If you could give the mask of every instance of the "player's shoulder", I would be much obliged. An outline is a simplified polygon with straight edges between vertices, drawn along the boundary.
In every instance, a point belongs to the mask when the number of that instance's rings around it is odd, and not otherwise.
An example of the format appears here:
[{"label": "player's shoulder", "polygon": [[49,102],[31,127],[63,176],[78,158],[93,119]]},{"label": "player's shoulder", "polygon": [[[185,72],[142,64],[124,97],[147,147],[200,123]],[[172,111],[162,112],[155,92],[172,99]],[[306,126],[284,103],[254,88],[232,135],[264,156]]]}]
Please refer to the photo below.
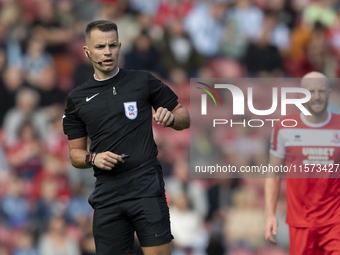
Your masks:
[{"label": "player's shoulder", "polygon": [[332,114],[331,119],[333,120],[340,121],[340,114],[332,113],[330,114]]},{"label": "player's shoulder", "polygon": [[327,127],[331,129],[339,129],[338,126],[339,128],[340,118],[340,114],[332,113],[330,111],[331,116],[330,117],[330,121],[328,123]]}]

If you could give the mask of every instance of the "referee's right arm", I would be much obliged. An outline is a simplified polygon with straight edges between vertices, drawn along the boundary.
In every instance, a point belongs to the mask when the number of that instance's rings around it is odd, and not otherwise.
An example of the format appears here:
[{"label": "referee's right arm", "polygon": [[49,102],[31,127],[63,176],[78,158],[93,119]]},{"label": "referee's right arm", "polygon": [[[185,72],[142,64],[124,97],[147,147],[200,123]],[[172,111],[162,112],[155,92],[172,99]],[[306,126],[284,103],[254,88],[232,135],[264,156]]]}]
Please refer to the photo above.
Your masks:
[{"label": "referee's right arm", "polygon": [[109,151],[99,153],[93,152],[91,153],[96,153],[95,159],[90,161],[92,163],[86,162],[86,156],[90,154],[87,150],[87,132],[85,123],[78,116],[76,107],[72,99],[71,92],[67,100],[67,104],[63,118],[63,126],[64,132],[68,137],[69,150],[69,155],[72,165],[77,168],[90,168],[94,165],[100,169],[105,170],[110,170],[119,162],[124,162],[120,155],[115,154]]},{"label": "referee's right arm", "polygon": [[[69,153],[71,162],[74,167],[79,168],[91,168],[93,165],[86,163],[86,157],[89,153],[87,150],[87,137],[80,137],[82,138],[73,139],[68,141],[70,151]],[[95,166],[101,169],[106,170],[110,170],[119,162],[123,163],[124,161],[120,155],[113,153],[109,151],[105,151],[107,152],[97,153],[93,162]]]},{"label": "referee's right arm", "polygon": [[87,149],[87,137],[83,137],[81,138],[70,140],[68,140],[69,148],[69,155],[71,162],[72,165],[77,168],[91,168],[91,165],[87,164],[86,161],[86,155],[88,154]]}]

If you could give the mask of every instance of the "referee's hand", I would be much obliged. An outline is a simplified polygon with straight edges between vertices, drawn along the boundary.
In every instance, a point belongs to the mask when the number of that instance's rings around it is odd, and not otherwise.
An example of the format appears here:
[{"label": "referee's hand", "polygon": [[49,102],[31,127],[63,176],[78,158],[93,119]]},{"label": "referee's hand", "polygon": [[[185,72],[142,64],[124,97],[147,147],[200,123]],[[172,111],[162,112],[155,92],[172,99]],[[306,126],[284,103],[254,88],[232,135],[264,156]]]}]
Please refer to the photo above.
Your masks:
[{"label": "referee's hand", "polygon": [[95,158],[94,161],[94,165],[99,168],[105,170],[110,170],[119,162],[124,163],[124,161],[121,157],[120,155],[113,153],[109,151],[105,151],[107,152],[98,153]]},{"label": "referee's hand", "polygon": [[159,107],[156,111],[153,117],[157,124],[161,125],[164,127],[169,127],[172,123],[174,116],[167,108]]}]

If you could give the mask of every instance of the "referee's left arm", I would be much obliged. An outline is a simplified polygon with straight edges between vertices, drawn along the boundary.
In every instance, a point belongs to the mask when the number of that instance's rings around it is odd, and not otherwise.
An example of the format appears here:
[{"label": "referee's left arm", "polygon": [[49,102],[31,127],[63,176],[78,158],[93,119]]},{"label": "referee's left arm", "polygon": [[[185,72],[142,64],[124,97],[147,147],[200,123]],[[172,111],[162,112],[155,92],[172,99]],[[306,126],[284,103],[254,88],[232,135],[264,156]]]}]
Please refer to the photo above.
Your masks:
[{"label": "referee's left arm", "polygon": [[171,111],[170,111],[166,108],[161,107],[157,108],[156,112],[153,116],[154,120],[160,125],[164,127],[170,127],[176,130],[181,130],[186,129],[190,127],[190,117],[188,112],[186,108],[180,104],[179,104]]}]

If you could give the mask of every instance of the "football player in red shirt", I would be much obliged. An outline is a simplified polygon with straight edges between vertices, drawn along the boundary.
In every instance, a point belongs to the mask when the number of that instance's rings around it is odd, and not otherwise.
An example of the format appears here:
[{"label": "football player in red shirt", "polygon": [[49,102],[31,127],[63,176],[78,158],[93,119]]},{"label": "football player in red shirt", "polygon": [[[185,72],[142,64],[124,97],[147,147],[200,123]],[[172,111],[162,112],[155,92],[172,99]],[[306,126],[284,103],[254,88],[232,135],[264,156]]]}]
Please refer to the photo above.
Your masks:
[{"label": "football player in red shirt", "polygon": [[[285,165],[297,170],[295,174],[286,174],[287,194],[287,215],[286,222],[289,226],[290,242],[290,255],[340,255],[340,181],[339,177],[340,149],[340,115],[327,111],[328,100],[331,90],[328,80],[322,73],[312,72],[305,75],[301,82],[301,86],[311,92],[311,99],[306,103],[306,107],[312,115],[304,115],[300,113],[285,117],[283,119],[294,119],[298,124],[294,127],[282,127],[279,123],[274,126],[272,137],[270,155],[270,166],[277,166]],[[278,223],[275,214],[280,191],[281,178],[266,178],[265,183],[266,217],[265,236],[267,240],[276,243],[272,235],[277,233]]]}]

